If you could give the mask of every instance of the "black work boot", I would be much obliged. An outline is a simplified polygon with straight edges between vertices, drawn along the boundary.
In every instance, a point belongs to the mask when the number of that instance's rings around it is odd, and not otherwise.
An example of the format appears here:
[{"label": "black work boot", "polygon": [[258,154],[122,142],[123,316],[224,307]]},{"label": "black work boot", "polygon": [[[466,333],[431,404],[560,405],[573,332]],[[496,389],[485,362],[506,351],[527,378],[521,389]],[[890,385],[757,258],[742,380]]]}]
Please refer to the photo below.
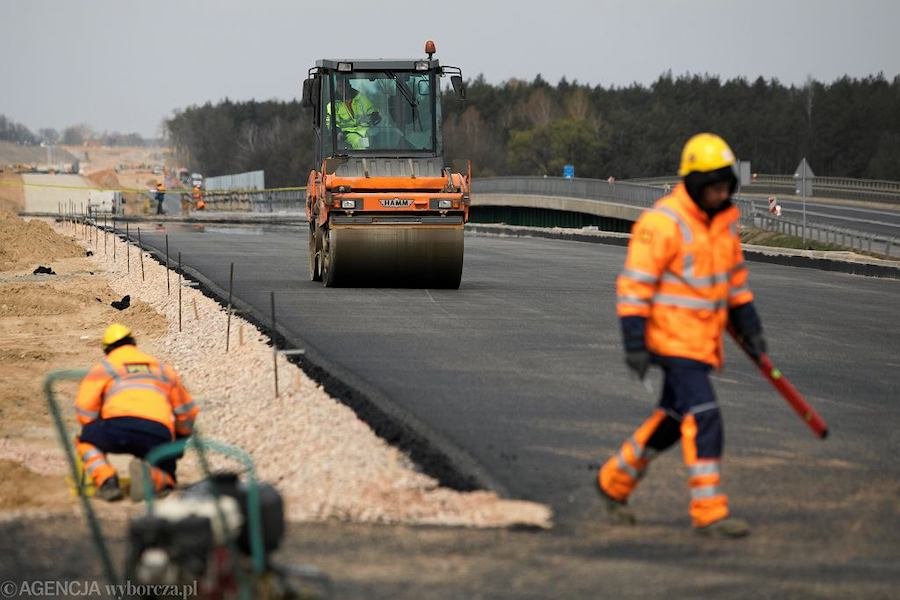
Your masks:
[{"label": "black work boot", "polygon": [[97,490],[95,496],[108,502],[114,502],[122,499],[124,495],[119,485],[119,480],[117,476],[113,475],[105,480]]},{"label": "black work boot", "polygon": [[614,499],[610,496],[598,485],[596,488],[605,512],[610,523],[616,525],[634,525],[636,522],[635,514],[627,507],[627,502]]},{"label": "black work boot", "polygon": [[703,527],[696,527],[695,530],[700,534],[711,537],[724,538],[738,538],[746,536],[750,533],[750,528],[748,523],[742,519],[731,517],[726,517]]}]

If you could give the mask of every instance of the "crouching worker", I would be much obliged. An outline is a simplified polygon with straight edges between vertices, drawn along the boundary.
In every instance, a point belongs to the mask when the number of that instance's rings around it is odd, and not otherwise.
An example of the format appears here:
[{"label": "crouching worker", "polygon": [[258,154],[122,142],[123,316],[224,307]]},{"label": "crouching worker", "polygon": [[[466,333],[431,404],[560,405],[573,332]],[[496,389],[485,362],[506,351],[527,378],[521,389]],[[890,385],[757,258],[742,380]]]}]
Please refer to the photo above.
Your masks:
[{"label": "crouching worker", "polygon": [[[195,418],[199,410],[172,367],[139,350],[129,328],[119,323],[112,323],[105,332],[101,341],[106,358],[93,367],[81,382],[75,404],[76,416],[83,429],[76,439],[76,448],[86,472],[92,479],[97,489],[97,496],[108,501],[116,501],[123,497],[116,471],[108,462],[105,453],[121,453],[135,456],[129,467],[132,500],[140,500],[144,494],[142,458],[156,447],[191,435]],[[176,457],[171,457],[149,469],[156,494],[164,494],[175,486]]]}]

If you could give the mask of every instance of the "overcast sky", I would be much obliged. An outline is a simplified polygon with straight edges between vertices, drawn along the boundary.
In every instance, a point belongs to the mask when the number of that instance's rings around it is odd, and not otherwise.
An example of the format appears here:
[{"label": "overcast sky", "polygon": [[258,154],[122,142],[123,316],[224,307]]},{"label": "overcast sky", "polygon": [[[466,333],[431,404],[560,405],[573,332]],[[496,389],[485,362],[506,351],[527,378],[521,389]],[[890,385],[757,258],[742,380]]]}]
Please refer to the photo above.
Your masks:
[{"label": "overcast sky", "polygon": [[162,121],[176,109],[208,101],[297,98],[300,82],[318,57],[421,57],[425,39],[435,39],[441,63],[461,66],[467,79],[482,74],[492,84],[514,78],[531,80],[539,73],[554,85],[561,78],[603,86],[653,82],[662,72],[776,78],[785,83],[801,84],[810,76],[826,83],[845,75],[860,77],[881,72],[890,80],[900,72],[900,0],[653,0],[527,1],[453,0],[449,2],[380,0],[327,2],[259,0],[0,0],[0,113],[35,130],[84,122],[96,129],[159,136]]}]

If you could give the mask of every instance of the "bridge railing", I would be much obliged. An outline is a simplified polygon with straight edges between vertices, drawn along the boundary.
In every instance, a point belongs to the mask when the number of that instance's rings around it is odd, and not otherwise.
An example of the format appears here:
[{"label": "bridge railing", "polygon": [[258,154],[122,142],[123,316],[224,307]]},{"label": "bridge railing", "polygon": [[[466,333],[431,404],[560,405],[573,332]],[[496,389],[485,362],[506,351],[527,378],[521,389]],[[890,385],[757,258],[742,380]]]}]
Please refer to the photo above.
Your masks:
[{"label": "bridge railing", "polygon": [[[603,202],[612,202],[642,208],[649,208],[660,198],[670,191],[671,187],[659,187],[650,185],[580,178],[520,177],[499,177],[495,178],[481,178],[473,181],[472,192],[473,196],[480,193],[489,194],[493,193],[514,195],[518,194],[591,199]],[[734,199],[741,209],[742,225],[753,226],[751,200],[737,197]]]},{"label": "bridge railing", "polygon": [[664,189],[647,185],[582,178],[534,177],[495,177],[473,179],[472,193],[536,194],[550,196],[582,198],[616,202],[641,207],[649,207],[666,193]]}]

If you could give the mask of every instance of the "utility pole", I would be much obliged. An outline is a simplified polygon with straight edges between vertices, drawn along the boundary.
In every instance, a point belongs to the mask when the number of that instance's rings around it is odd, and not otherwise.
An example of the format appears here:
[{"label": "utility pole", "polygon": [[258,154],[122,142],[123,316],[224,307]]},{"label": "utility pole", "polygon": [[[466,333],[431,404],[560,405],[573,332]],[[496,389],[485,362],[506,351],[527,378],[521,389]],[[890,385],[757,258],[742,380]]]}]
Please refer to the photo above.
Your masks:
[{"label": "utility pole", "polygon": [[796,182],[795,192],[801,196],[802,208],[802,236],[804,249],[806,249],[807,232],[806,217],[806,198],[812,195],[812,181],[815,176],[804,156],[794,173],[794,178]]}]

